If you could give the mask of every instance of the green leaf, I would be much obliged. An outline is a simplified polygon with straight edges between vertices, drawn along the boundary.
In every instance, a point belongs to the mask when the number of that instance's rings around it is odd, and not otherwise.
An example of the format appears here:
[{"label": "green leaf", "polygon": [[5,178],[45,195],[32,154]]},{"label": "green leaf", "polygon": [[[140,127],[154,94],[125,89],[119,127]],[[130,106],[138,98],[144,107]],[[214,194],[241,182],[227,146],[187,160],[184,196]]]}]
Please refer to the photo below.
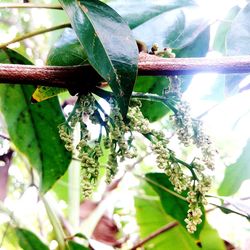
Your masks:
[{"label": "green leaf", "polygon": [[[54,183],[64,174],[68,167],[70,161],[71,155],[64,147],[64,145],[59,136],[57,126],[65,121],[65,119],[62,113],[58,99],[54,98],[48,100],[41,103],[31,104],[30,99],[35,88],[32,86],[0,84],[0,108],[5,119],[11,140],[19,152],[25,155],[28,159],[32,167],[36,168],[40,176],[40,188],[43,193],[49,190]],[[0,52],[0,54],[5,53],[12,63],[27,64],[32,64],[29,61],[17,53],[8,49]]]},{"label": "green leaf", "polygon": [[226,48],[226,39],[228,32],[230,29],[233,21],[235,17],[236,17],[240,10],[240,7],[236,5],[237,6],[234,6],[230,9],[225,17],[221,22],[216,32],[216,33],[213,44],[213,49],[222,53],[225,54]]},{"label": "green leaf", "polygon": [[206,30],[210,23],[209,19],[204,17],[204,14],[199,6],[186,6],[165,12],[162,14],[155,17],[133,29],[133,33],[136,39],[143,41],[150,48],[152,44],[157,43],[160,48],[167,47],[173,48],[178,50],[188,46],[205,30]]},{"label": "green leaf", "polygon": [[[140,234],[140,238],[143,239],[164,226],[174,221],[174,219],[169,216],[163,209],[159,200],[151,199],[150,198],[135,197],[136,219],[139,226]],[[166,231],[148,242],[144,247],[150,247],[155,250],[166,250],[164,249],[172,250],[181,249],[190,250],[194,250],[199,249],[196,244],[194,239],[192,237],[184,228],[180,226],[176,226],[170,230]]]},{"label": "green leaf", "polygon": [[232,195],[238,191],[241,185],[244,180],[250,179],[250,164],[249,166],[250,160],[250,141],[249,139],[242,153],[235,163],[227,167],[225,173],[224,178],[218,190],[218,194],[221,196],[228,196]]},{"label": "green leaf", "polygon": [[60,2],[67,13],[70,19],[71,24],[76,33],[76,34],[88,57],[88,61],[103,78],[108,82],[116,97],[123,117],[125,117],[127,112],[130,98],[137,73],[138,53],[137,45],[127,24],[114,10],[102,2],[95,0],[87,0],[78,2],[69,0],[60,0]]},{"label": "green leaf", "polygon": [[48,246],[45,245],[35,234],[28,230],[21,228],[16,228],[16,234],[18,238],[19,241],[19,245],[23,248],[21,249],[28,250],[49,250]]},{"label": "green leaf", "polygon": [[86,246],[80,245],[80,244],[73,241],[68,241],[69,250],[89,250],[89,248],[85,247]]},{"label": "green leaf", "polygon": [[[187,215],[187,212],[189,208],[188,206],[188,202],[177,197],[163,189],[166,188],[174,192],[173,186],[170,182],[168,177],[163,173],[149,173],[147,174],[146,175],[146,180],[156,192],[159,196],[163,207],[166,213],[178,221],[184,228],[186,227],[186,223],[184,221]],[[198,239],[204,224],[205,217],[203,213],[202,219],[202,223],[201,224],[197,226],[197,230],[193,235],[194,237]],[[184,197],[188,196],[186,192],[184,192],[180,194]],[[159,185],[163,187],[163,188],[159,187]]]},{"label": "green leaf", "polygon": [[[226,55],[234,56],[245,55],[249,55],[250,53],[250,49],[249,45],[250,41],[250,24],[248,20],[249,19],[250,11],[250,3],[248,3],[238,14],[234,19],[226,37]],[[230,95],[237,93],[239,90],[239,84],[243,78],[244,79],[247,75],[248,74],[237,74],[233,75],[227,75],[226,78],[226,93]]]},{"label": "green leaf", "polygon": [[[56,42],[51,48],[47,58],[47,65],[54,66],[65,66],[82,65],[88,63],[87,56],[79,42],[75,33],[72,29],[68,28],[64,30],[64,31],[60,37]],[[34,100],[38,102],[42,101],[57,95],[63,92],[67,91],[67,89],[45,86],[39,86],[35,91],[32,96]]]},{"label": "green leaf", "polygon": [[[140,238],[143,239],[155,232],[159,229],[170,223],[174,221],[163,209],[159,199],[157,199],[157,195],[148,184],[141,186],[146,194],[146,196],[135,197],[136,218],[140,233]],[[155,250],[166,250],[164,249],[173,250],[180,249],[191,250],[200,249],[196,244],[196,242],[193,238],[182,226],[176,226],[169,230],[162,233],[148,242],[144,247],[151,247]],[[225,250],[223,240],[219,236],[216,230],[215,230],[206,222],[200,236],[200,240],[203,250],[214,250],[216,245],[216,250]]]},{"label": "green leaf", "polygon": [[119,1],[115,0],[107,3],[113,8],[127,21],[129,25],[132,29],[153,18],[158,16],[163,13],[171,10],[185,6],[191,5],[195,5],[196,3],[195,1],[189,0],[168,0],[162,1],[142,0],[132,1],[134,0],[129,0],[125,1],[121,0]]},{"label": "green leaf", "polygon": [[[154,93],[159,95],[163,95],[163,90],[168,88],[169,82],[168,78],[167,77],[147,76],[139,76],[136,81],[135,87],[134,90],[138,92],[150,93]],[[166,106],[161,103],[156,102],[142,101],[142,105],[141,110],[144,116],[152,122],[157,120],[164,116],[169,110]]]},{"label": "green leaf", "polygon": [[[140,26],[134,31],[138,33],[138,39],[140,39],[147,43],[152,45],[153,40],[150,41],[151,37],[145,37],[145,33],[151,34],[151,28],[158,34],[158,40],[153,41],[159,43],[159,40],[163,40],[161,47],[169,47],[168,41],[165,41],[166,36],[172,32],[177,35],[182,33],[182,39],[183,43],[176,40],[177,44],[172,47],[176,48],[172,51],[175,52],[177,57],[201,57],[205,56],[207,52],[209,47],[210,33],[210,29],[207,22],[203,30],[198,30],[198,24],[190,23],[185,23],[185,20],[182,20],[183,24],[181,25],[177,22],[172,25],[174,26],[163,26],[165,30],[164,32],[158,31],[157,27],[157,22],[160,27],[161,18],[158,18],[157,21],[152,20]],[[138,77],[135,86],[134,90],[140,92],[148,92],[157,94],[162,95],[163,91],[168,87],[169,81],[166,77]],[[164,116],[169,110],[168,108],[160,103],[155,103],[144,101],[142,103],[142,111],[145,117],[149,119],[152,122],[157,120]],[[192,80],[192,76],[182,76],[180,78],[182,85],[182,90],[186,89]],[[172,14],[176,15],[174,19],[178,19],[182,12],[178,8],[174,12],[170,11]],[[188,32],[183,33],[186,28]],[[168,12],[163,14],[168,16]],[[198,7],[190,7],[195,9]],[[195,26],[197,30],[195,30],[193,26]],[[150,24],[151,21],[154,24]],[[150,27],[153,25],[156,27]],[[182,25],[186,27],[184,29]],[[149,32],[145,32],[146,29]],[[189,33],[190,30],[191,36]]]}]

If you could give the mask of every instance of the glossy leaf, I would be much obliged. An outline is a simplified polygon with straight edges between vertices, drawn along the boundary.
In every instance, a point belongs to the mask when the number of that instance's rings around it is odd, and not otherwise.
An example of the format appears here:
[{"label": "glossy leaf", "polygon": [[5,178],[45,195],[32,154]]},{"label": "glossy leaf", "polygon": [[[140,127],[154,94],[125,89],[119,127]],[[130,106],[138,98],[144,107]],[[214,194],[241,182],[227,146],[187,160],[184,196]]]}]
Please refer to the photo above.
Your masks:
[{"label": "glossy leaf", "polygon": [[134,28],[147,21],[165,12],[178,8],[185,6],[194,5],[196,4],[196,2],[192,0],[167,0],[163,1],[141,0],[136,0],[138,1],[129,0],[125,1],[121,0],[115,0],[107,3],[118,12],[128,23],[131,28]]},{"label": "glossy leaf", "polygon": [[236,17],[240,10],[240,7],[236,5],[231,8],[228,13],[223,19],[220,24],[216,32],[215,39],[214,37],[213,49],[222,53],[223,54],[225,54],[226,48],[226,38],[229,31],[231,27],[233,21],[235,17]]},{"label": "glossy leaf", "polygon": [[224,178],[218,190],[218,194],[222,196],[228,196],[232,195],[238,191],[241,185],[244,180],[250,179],[250,164],[249,166],[250,160],[250,141],[249,139],[241,155],[234,164],[231,165],[227,167],[225,173]]},{"label": "glossy leaf", "polygon": [[[249,55],[250,53],[250,49],[249,45],[250,41],[250,24],[248,20],[249,20],[250,10],[250,3],[249,3],[241,10],[233,21],[229,31],[228,32],[226,38],[226,55],[234,56],[245,55]],[[239,90],[239,84],[241,80],[245,78],[247,74],[236,74],[234,75],[230,75],[226,76],[226,86],[225,84],[226,89],[225,90],[228,95],[236,94]]]},{"label": "glossy leaf", "polygon": [[[31,104],[30,99],[35,88],[32,86],[1,84],[0,89],[0,108],[6,122],[11,140],[20,153],[24,154],[28,159],[32,167],[36,168],[40,176],[40,188],[43,193],[49,190],[54,183],[64,174],[68,167],[70,160],[70,153],[64,148],[64,144],[59,137],[57,126],[65,120],[61,110],[59,102],[56,97],[38,104]],[[32,64],[26,59],[19,54],[9,49],[5,52],[1,51],[1,53],[6,53],[10,59],[12,63],[27,64]]]},{"label": "glossy leaf", "polygon": [[21,228],[16,228],[16,234],[18,238],[20,247],[25,250],[49,250],[48,246],[47,246],[32,232],[28,230]]},{"label": "glossy leaf", "polygon": [[[64,31],[60,37],[56,42],[51,48],[47,58],[47,65],[52,66],[63,66],[82,65],[88,63],[86,55],[82,47],[79,42],[75,33],[72,29],[68,28],[64,30]],[[34,100],[38,102],[42,101],[57,95],[67,90],[62,88],[43,86],[39,86],[35,91],[32,96]],[[84,79],[83,82],[84,84]]]},{"label": "glossy leaf", "polygon": [[[189,208],[188,206],[188,202],[177,197],[170,193],[165,190],[164,191],[164,187],[172,191],[174,191],[173,187],[168,178],[164,173],[149,173],[147,174],[146,175],[146,180],[157,193],[159,196],[163,207],[166,213],[178,221],[184,228],[186,227],[186,223],[184,221],[187,215],[187,212]],[[202,220],[203,222],[199,225],[197,227],[197,231],[192,235],[196,238],[199,238],[199,236],[204,225],[204,223],[205,217],[203,213]],[[186,191],[181,194],[184,197],[188,196],[187,195]],[[159,186],[160,184],[163,188],[160,188]],[[159,185],[157,185],[153,184],[155,183]]]},{"label": "glossy leaf", "polygon": [[122,114],[125,118],[127,112],[129,101],[133,88],[137,72],[138,52],[137,45],[127,24],[112,8],[102,2],[95,0],[87,0],[78,2],[69,0],[59,0],[68,15],[72,26],[76,33],[76,34],[88,57],[88,61],[103,78],[108,82],[116,97]]}]

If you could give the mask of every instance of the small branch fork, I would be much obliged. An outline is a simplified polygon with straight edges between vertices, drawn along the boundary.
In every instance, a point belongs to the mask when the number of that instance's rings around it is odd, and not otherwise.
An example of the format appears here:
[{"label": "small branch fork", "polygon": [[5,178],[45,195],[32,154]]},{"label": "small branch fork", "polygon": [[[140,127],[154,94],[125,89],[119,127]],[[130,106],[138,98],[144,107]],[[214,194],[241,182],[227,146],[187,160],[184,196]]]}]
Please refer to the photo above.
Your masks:
[{"label": "small branch fork", "polygon": [[[240,56],[213,58],[163,58],[145,53],[140,53],[139,58],[138,75],[142,76],[149,75],[159,76],[182,75],[191,75],[196,73],[213,72],[225,74],[234,73],[246,73],[250,72],[250,56]],[[85,89],[87,83],[90,87],[97,80],[101,81],[101,77],[97,75],[97,74],[92,67],[88,65],[78,66],[41,66],[10,64],[0,64],[0,83],[40,85],[66,88],[74,86],[83,86]]]}]

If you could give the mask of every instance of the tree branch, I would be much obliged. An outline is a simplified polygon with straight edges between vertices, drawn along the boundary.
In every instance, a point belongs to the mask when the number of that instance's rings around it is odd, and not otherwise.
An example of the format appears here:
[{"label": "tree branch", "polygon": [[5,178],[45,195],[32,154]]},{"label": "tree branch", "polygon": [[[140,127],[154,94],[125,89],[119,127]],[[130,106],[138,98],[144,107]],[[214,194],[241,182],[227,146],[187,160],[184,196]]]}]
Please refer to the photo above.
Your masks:
[{"label": "tree branch", "polygon": [[[78,66],[44,66],[42,67],[27,65],[0,64],[0,83],[41,85],[48,86],[52,86],[64,88],[77,87],[81,86],[86,89],[102,79],[99,77],[92,67],[88,65]],[[250,72],[250,56],[239,56],[215,58],[162,58],[144,53],[140,53],[139,60],[139,70],[138,75],[142,76],[143,75],[165,76],[174,75],[190,75],[203,72],[230,73],[246,73]]]},{"label": "tree branch", "polygon": [[151,234],[145,238],[140,241],[131,248],[130,250],[135,250],[140,247],[144,245],[149,241],[163,233],[177,226],[178,224],[178,222],[172,222],[168,224],[156,231]]}]

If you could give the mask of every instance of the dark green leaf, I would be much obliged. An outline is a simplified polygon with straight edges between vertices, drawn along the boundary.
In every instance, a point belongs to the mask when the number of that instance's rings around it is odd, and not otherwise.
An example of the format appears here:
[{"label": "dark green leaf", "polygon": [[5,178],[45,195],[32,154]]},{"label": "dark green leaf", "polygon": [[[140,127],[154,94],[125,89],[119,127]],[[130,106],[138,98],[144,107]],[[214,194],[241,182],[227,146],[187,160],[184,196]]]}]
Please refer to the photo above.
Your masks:
[{"label": "dark green leaf", "polygon": [[[187,212],[189,208],[188,206],[188,202],[177,197],[163,189],[165,188],[170,189],[168,190],[174,191],[173,187],[168,178],[164,173],[149,173],[147,174],[146,175],[147,181],[157,193],[159,196],[163,207],[166,213],[175,219],[184,227],[186,227],[186,223],[184,221],[187,215]],[[203,221],[199,226],[198,224],[197,230],[194,234],[194,238],[199,238],[199,236],[204,225],[204,223],[205,217],[203,213],[202,220]],[[188,196],[187,195],[184,191],[181,195],[184,197]],[[159,186],[160,185],[164,188],[160,188]],[[157,185],[153,184],[155,183],[159,185]]]},{"label": "dark green leaf", "polygon": [[28,230],[20,228],[16,228],[16,234],[18,238],[19,242],[19,245],[23,248],[21,249],[28,250],[49,250],[49,249],[35,234]]},{"label": "dark green leaf", "polygon": [[175,9],[164,13],[155,17],[135,28],[133,32],[136,38],[137,39],[145,42],[148,47],[151,47],[153,43],[158,43],[160,48],[167,47],[177,49],[181,49],[189,45],[209,26],[210,20],[204,17],[204,14],[198,6],[187,6],[181,8]]},{"label": "dark green leaf", "polygon": [[138,52],[137,45],[127,24],[114,10],[102,2],[95,0],[87,0],[78,2],[69,0],[60,0],[60,2],[67,13],[70,19],[73,28],[88,57],[89,62],[104,79],[108,82],[116,97],[122,114],[125,118],[127,112],[129,101],[133,88],[137,72]]},{"label": "dark green leaf", "polygon": [[73,241],[68,241],[69,250],[89,250],[89,248],[85,247],[86,246],[80,245],[80,244]]},{"label": "dark green leaf", "polygon": [[[168,78],[167,77],[147,76],[141,76],[137,78],[134,90],[138,92],[153,93],[160,95],[164,94],[163,93],[163,90],[168,88],[169,82]],[[157,120],[165,115],[169,110],[166,106],[160,103],[156,102],[142,101],[142,106],[141,110],[144,116],[152,122]]]},{"label": "dark green leaf", "polygon": [[112,1],[108,3],[111,7],[115,9],[128,23],[131,28],[134,28],[147,21],[156,17],[165,12],[178,8],[185,6],[194,5],[196,4],[196,2],[192,0],[165,0],[164,3],[159,1],[145,0],[136,0],[138,1],[129,0],[125,1],[121,0],[119,1],[115,0],[117,1]]},{"label": "dark green leaf", "polygon": [[[226,55],[234,56],[245,55],[249,55],[250,53],[250,45],[249,47],[250,39],[250,25],[249,21],[250,9],[250,3],[248,3],[238,14],[234,19],[226,37]],[[234,75],[230,75],[226,76],[226,93],[230,95],[237,93],[239,89],[239,85],[240,81],[248,74],[236,74]]]},{"label": "dark green leaf", "polygon": [[[47,65],[54,66],[63,66],[82,65],[88,63],[86,55],[82,47],[79,42],[75,33],[72,29],[68,28],[64,30],[64,31],[60,37],[56,42],[51,48],[47,58]],[[43,86],[39,86],[35,91],[32,96],[34,100],[38,102],[42,101],[57,95],[67,90],[65,89],[54,87]]]},{"label": "dark green leaf", "polygon": [[213,49],[222,53],[225,54],[226,48],[226,37],[231,27],[232,22],[239,12],[240,11],[240,7],[238,6],[233,6],[229,11],[227,15],[222,19],[220,24],[216,32],[215,39],[214,37]]},{"label": "dark green leaf", "polygon": [[218,194],[222,196],[228,196],[232,195],[237,192],[241,185],[244,180],[250,179],[250,141],[249,139],[241,155],[234,164],[231,165],[227,167],[225,173],[224,178],[218,190]]},{"label": "dark green leaf", "polygon": [[[68,167],[70,160],[70,153],[65,150],[63,142],[59,138],[57,126],[65,121],[64,117],[62,113],[58,99],[54,98],[37,104],[31,104],[30,99],[35,88],[33,86],[15,85],[5,85],[1,84],[0,89],[0,93],[1,97],[0,102],[0,107],[5,119],[11,140],[19,151],[27,157],[32,167],[36,168],[40,175],[40,188],[43,193],[49,190],[54,183],[64,174]],[[5,52],[1,51],[1,53],[5,53],[10,59],[12,63],[27,64],[31,64],[29,61],[14,51],[8,49]]]},{"label": "dark green leaf", "polygon": [[67,28],[63,31],[63,32],[59,39],[56,42],[51,48],[47,58],[47,65],[59,66],[63,66],[82,65],[88,63],[87,56],[85,52],[80,44],[78,39],[73,29]]}]

